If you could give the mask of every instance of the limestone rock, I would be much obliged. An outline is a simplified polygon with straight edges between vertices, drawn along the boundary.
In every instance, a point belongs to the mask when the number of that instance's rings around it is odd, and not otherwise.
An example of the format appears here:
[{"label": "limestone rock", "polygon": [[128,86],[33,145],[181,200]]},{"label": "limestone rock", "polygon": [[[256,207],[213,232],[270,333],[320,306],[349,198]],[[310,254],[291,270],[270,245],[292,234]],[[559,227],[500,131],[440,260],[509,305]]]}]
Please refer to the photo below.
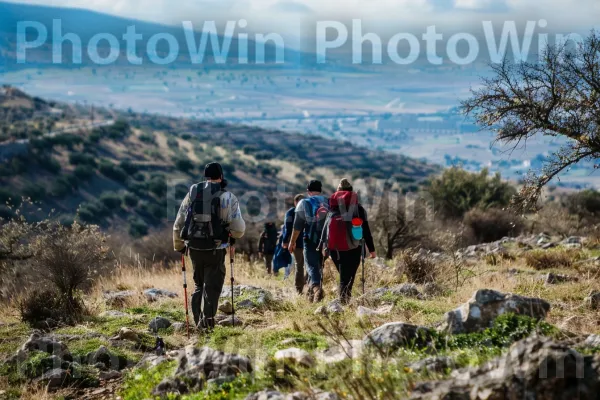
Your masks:
[{"label": "limestone rock", "polygon": [[158,316],[157,316],[149,322],[149,330],[152,332],[158,332],[158,330],[162,329],[166,329],[170,327],[171,325],[171,321],[166,318]]},{"label": "limestone rock", "polygon": [[70,360],[71,355],[66,345],[51,336],[45,336],[39,332],[34,332],[22,346],[21,350],[25,352],[36,350],[44,352],[51,354],[56,355],[62,359]]},{"label": "limestone rock", "polygon": [[310,394],[306,393],[298,392],[288,394],[284,394],[280,392],[270,389],[266,389],[259,392],[248,395],[245,400],[338,400],[339,398],[335,393],[327,392],[314,392]]},{"label": "limestone rock", "polygon": [[233,311],[233,307],[230,301],[228,300],[219,305],[218,310],[226,314],[231,314]]},{"label": "limestone rock", "polygon": [[314,313],[316,315],[323,315],[334,314],[343,313],[344,310],[342,305],[339,299],[335,299],[326,305],[321,306],[316,309]]},{"label": "limestone rock", "polygon": [[584,300],[586,306],[594,310],[596,310],[600,308],[600,291],[592,291]]},{"label": "limestone rock", "polygon": [[410,399],[417,400],[433,400],[446,399],[461,400],[484,399],[493,400],[514,399],[561,400],[595,400],[600,392],[600,369],[598,356],[583,356],[564,344],[554,342],[550,339],[533,336],[513,344],[507,353],[481,366],[454,371],[451,379],[417,384]]},{"label": "limestone rock", "polygon": [[232,326],[239,327],[243,326],[243,321],[236,316],[225,316],[225,318],[218,318],[220,317],[215,318],[216,324],[220,326]]},{"label": "limestone rock", "polygon": [[106,303],[111,306],[120,307],[124,306],[127,302],[133,298],[137,294],[133,291],[109,291],[102,293]]},{"label": "limestone rock", "polygon": [[68,371],[64,369],[59,368],[55,368],[42,374],[39,378],[36,378],[36,382],[41,382],[47,385],[49,389],[55,389],[60,387],[68,383],[68,380],[70,375]]},{"label": "limestone rock", "polygon": [[[273,296],[272,293],[264,289],[258,287],[247,285],[237,285],[233,287],[234,299],[241,296],[248,297],[252,298],[254,303],[256,307],[262,307],[267,306],[269,302],[273,300]],[[224,299],[231,299],[231,286],[224,286],[222,291],[220,297]]]},{"label": "limestone rock", "polygon": [[410,364],[409,363],[408,367],[415,371],[420,371],[425,370],[432,373],[441,373],[446,370],[455,368],[455,363],[453,359],[449,357],[441,356],[434,357],[429,357]]},{"label": "limestone rock", "polygon": [[583,244],[583,238],[578,236],[572,236],[567,238],[561,243],[566,247],[573,248],[581,248]]},{"label": "limestone rock", "polygon": [[495,319],[499,316],[506,313],[511,313],[528,316],[538,319],[544,319],[550,308],[550,304],[542,299],[525,297],[509,293],[507,294],[488,289],[481,289],[476,291],[472,298],[466,303],[454,310],[446,313],[445,318],[438,330],[454,334],[476,332],[490,327]]},{"label": "limestone rock", "polygon": [[356,313],[359,318],[365,318],[371,316],[375,316],[388,314],[392,309],[394,305],[386,305],[375,309],[371,309],[366,307],[360,306],[357,307]]},{"label": "limestone rock", "polygon": [[596,347],[600,347],[600,335],[592,334],[591,334],[584,340],[583,345],[587,347],[595,348]]},{"label": "limestone rock", "polygon": [[150,289],[146,289],[143,293],[147,300],[147,301],[152,302],[156,301],[161,298],[173,298],[178,297],[178,294],[168,290],[155,288],[151,288]]},{"label": "limestone rock", "polygon": [[180,332],[185,330],[186,328],[186,324],[181,322],[176,322],[171,325],[173,327],[173,331],[176,332]]},{"label": "limestone rock", "polygon": [[214,379],[219,377],[234,376],[240,373],[252,372],[253,369],[249,358],[235,354],[224,353],[207,347],[197,348],[192,345],[187,346],[178,359],[178,365],[175,376],[191,382],[194,387],[200,387],[203,379]]},{"label": "limestone rock", "polygon": [[126,327],[122,327],[119,331],[117,335],[110,339],[113,340],[129,340],[135,342],[139,341],[139,337],[137,333],[131,329]]},{"label": "limestone rock", "polygon": [[153,396],[157,396],[164,397],[171,396],[175,397],[181,395],[189,393],[189,388],[181,379],[177,378],[166,378],[162,381],[153,389],[152,394]]},{"label": "limestone rock", "polygon": [[546,284],[557,284],[570,282],[574,282],[578,281],[578,278],[576,277],[571,276],[562,274],[556,274],[551,272],[549,273],[540,275],[540,279]]},{"label": "limestone rock", "polygon": [[125,357],[115,354],[111,352],[104,346],[100,346],[96,351],[89,352],[85,357],[85,363],[89,365],[93,365],[97,363],[105,364],[104,365],[106,369],[120,370],[128,366],[128,361]]},{"label": "limestone rock", "polygon": [[280,350],[275,353],[274,358],[275,360],[291,362],[295,364],[304,366],[309,368],[315,365],[315,361],[313,357],[307,351],[297,348],[287,348],[289,349]]},{"label": "limestone rock", "polygon": [[99,314],[100,317],[109,318],[122,318],[131,317],[131,315],[117,310],[108,310]]},{"label": "limestone rock", "polygon": [[414,325],[400,322],[392,322],[383,325],[370,332],[363,340],[365,346],[375,346],[388,351],[392,351],[401,347],[414,345],[418,347],[422,347],[427,345],[431,341],[433,333],[429,328]]},{"label": "limestone rock", "polygon": [[347,341],[343,341],[340,345],[332,347],[318,354],[318,359],[326,364],[331,364],[343,361],[347,359],[351,359],[359,357],[362,353],[364,348],[364,344],[362,340],[351,340]]},{"label": "limestone rock", "polygon": [[244,308],[249,309],[255,308],[258,306],[253,301],[248,299],[244,299],[237,304],[237,308],[244,309]]},{"label": "limestone rock", "polygon": [[439,296],[443,294],[445,290],[442,286],[434,282],[430,282],[423,285],[423,293],[425,296],[432,297]]},{"label": "limestone rock", "polygon": [[99,379],[102,380],[111,380],[121,378],[122,375],[121,372],[113,370],[109,370],[111,371],[100,371],[98,375]]}]

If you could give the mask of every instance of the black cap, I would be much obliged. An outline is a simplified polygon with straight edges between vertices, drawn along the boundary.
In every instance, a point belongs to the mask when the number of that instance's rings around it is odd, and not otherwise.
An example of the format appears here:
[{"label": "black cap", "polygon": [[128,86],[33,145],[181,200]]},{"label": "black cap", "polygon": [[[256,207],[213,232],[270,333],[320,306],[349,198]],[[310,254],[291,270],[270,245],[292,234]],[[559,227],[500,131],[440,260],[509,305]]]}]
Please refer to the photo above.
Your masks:
[{"label": "black cap", "polygon": [[307,186],[307,190],[310,192],[322,192],[322,185],[321,181],[317,180],[311,180]]},{"label": "black cap", "polygon": [[215,180],[224,178],[222,168],[220,164],[216,162],[212,162],[214,163],[210,163],[205,166],[204,175],[207,178]]}]

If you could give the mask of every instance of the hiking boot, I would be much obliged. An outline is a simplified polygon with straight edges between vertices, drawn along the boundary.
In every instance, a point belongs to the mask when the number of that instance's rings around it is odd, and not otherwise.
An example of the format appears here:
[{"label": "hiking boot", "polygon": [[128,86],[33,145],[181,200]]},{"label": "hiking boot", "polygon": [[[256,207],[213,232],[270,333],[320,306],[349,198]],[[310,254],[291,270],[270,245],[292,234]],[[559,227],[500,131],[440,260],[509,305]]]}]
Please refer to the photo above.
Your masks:
[{"label": "hiking boot", "polygon": [[309,302],[313,303],[314,301],[314,296],[315,290],[314,292],[315,287],[311,285],[311,286],[308,287],[307,294],[307,298]]},{"label": "hiking boot", "polygon": [[207,332],[205,333],[210,332],[214,329],[215,325],[215,321],[214,318],[204,318],[198,323],[197,327],[200,331]]},{"label": "hiking boot", "polygon": [[314,292],[313,302],[320,302],[323,300],[324,296],[324,292],[321,286],[316,286]]}]

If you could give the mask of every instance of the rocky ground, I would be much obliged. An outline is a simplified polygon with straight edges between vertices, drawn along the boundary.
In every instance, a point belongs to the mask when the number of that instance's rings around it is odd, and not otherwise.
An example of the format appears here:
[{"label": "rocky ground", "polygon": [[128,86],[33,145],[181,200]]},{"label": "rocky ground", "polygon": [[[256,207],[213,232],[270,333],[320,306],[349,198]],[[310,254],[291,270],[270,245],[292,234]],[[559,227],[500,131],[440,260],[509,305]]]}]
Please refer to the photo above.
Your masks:
[{"label": "rocky ground", "polygon": [[[333,265],[327,264],[325,286],[328,296],[322,304],[311,304],[294,292],[292,281],[265,275],[259,265],[236,260],[235,323],[232,327],[231,287],[223,289],[218,328],[209,336],[195,332],[187,339],[179,266],[174,265],[169,269],[142,269],[122,266],[112,278],[99,282],[93,294],[85,298],[90,314],[80,325],[34,331],[16,319],[17,311],[8,307],[1,315],[0,348],[5,361],[0,365],[0,398],[110,398],[133,399],[164,398],[207,399],[331,399],[343,398],[486,399],[526,398],[549,399],[596,399],[600,390],[600,335],[600,294],[597,279],[600,251],[597,244],[578,236],[562,240],[541,235],[506,239],[448,254],[421,252],[412,256],[434,270],[416,283],[406,281],[413,265],[406,261],[371,261],[366,265],[366,294],[362,294],[360,281],[356,284],[353,303],[345,307],[335,300],[335,277]],[[162,338],[165,345],[156,350],[157,337]]]}]

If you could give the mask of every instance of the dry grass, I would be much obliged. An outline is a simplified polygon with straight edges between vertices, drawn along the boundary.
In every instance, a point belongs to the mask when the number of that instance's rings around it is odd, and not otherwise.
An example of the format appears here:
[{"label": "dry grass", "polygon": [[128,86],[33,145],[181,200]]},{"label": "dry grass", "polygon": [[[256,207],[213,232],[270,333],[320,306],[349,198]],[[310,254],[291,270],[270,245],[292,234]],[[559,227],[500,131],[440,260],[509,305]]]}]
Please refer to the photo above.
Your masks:
[{"label": "dry grass", "polygon": [[[433,324],[441,320],[443,314],[468,300],[477,289],[486,288],[528,296],[544,298],[553,305],[547,318],[549,322],[566,331],[582,334],[600,333],[600,312],[586,309],[582,300],[591,290],[600,288],[595,274],[578,274],[579,281],[546,286],[540,279],[540,273],[527,266],[525,257],[504,259],[498,265],[492,266],[481,260],[465,266],[473,273],[461,285],[451,286],[451,290],[444,295],[423,300],[408,298],[395,298],[393,310],[388,314],[359,319],[355,305],[348,306],[339,321],[340,326],[348,339],[362,339],[369,330],[388,322],[399,321],[422,325]],[[246,262],[241,255],[236,257],[235,268],[236,284],[254,285],[270,290],[284,307],[257,311],[239,310],[239,315],[248,325],[239,339],[228,340],[223,350],[254,356],[258,366],[266,356],[266,350],[261,348],[261,339],[275,332],[292,331],[322,333],[318,323],[324,321],[313,314],[318,305],[308,303],[304,296],[295,294],[293,279],[266,276],[261,262]],[[127,306],[158,310],[183,309],[181,267],[179,263],[170,263],[168,267],[119,266],[110,277],[106,277],[98,281],[93,290],[85,299],[88,306],[98,313],[107,309],[102,297],[104,290],[132,290],[139,294]],[[406,277],[399,276],[397,269],[393,268],[400,260],[395,260],[386,265],[367,260],[365,274],[367,291],[381,287],[390,287],[405,281]],[[155,287],[173,291],[181,295],[175,299],[166,299],[150,304],[141,296],[142,290]],[[336,298],[337,274],[331,262],[327,262],[324,271],[324,288],[327,295],[326,302]],[[48,399],[57,398],[57,394],[30,388],[22,394],[25,399]],[[450,271],[440,266],[438,282],[446,283],[451,280]],[[361,270],[359,270],[354,290],[355,298],[361,294]],[[183,346],[187,341],[183,334],[177,334],[171,338]],[[191,292],[193,288],[192,269],[188,263],[187,277]],[[572,269],[557,268],[557,272],[573,275],[578,273]],[[581,251],[570,251],[571,258],[581,257]],[[226,286],[229,284],[230,268],[227,264]],[[3,317],[9,313],[4,309],[0,320],[6,321]],[[515,274],[508,271],[521,271]]]},{"label": "dry grass", "polygon": [[[528,270],[527,261],[522,258],[513,259],[509,258],[496,267],[486,265],[485,259],[468,266],[471,275],[446,295],[425,300],[400,299],[389,314],[370,318],[372,327],[391,321],[400,321],[418,324],[431,324],[439,321],[443,314],[468,300],[476,290],[483,288],[495,289],[504,292],[511,292],[526,296],[544,298],[552,304],[552,309],[548,317],[549,321],[564,329],[581,333],[594,333],[599,331],[600,312],[584,309],[583,300],[590,290],[600,288],[594,274],[579,274],[579,281],[554,285],[545,285],[534,271]],[[250,263],[237,256],[234,269],[236,284],[254,285],[270,290],[281,300],[292,306],[282,311],[267,311],[256,317],[257,327],[273,329],[316,330],[316,322],[313,313],[318,306],[307,302],[304,296],[297,295],[294,290],[293,277],[283,280],[281,271],[279,277],[266,276],[261,262]],[[156,287],[171,290],[182,295],[181,265],[173,263],[167,268],[120,267],[111,277],[99,282],[91,298],[100,299],[103,290],[129,289],[141,293],[145,288]],[[366,291],[382,287],[391,287],[403,281],[394,268],[388,266],[382,267],[368,259],[365,270]],[[336,298],[338,276],[332,263],[328,260],[324,269],[324,289],[326,293],[326,302]],[[349,307],[344,317],[345,325],[357,335],[363,334],[356,329],[358,322],[354,307]],[[354,287],[354,297],[361,295],[361,270],[359,269]],[[441,268],[438,281],[450,281],[450,271]],[[188,261],[188,279],[189,291],[193,290],[192,269]],[[132,306],[147,304],[141,295],[134,300]],[[564,252],[572,259],[578,257],[577,250]],[[230,268],[227,264],[226,286],[229,284]],[[522,273],[508,274],[509,269],[517,269]],[[556,268],[560,272],[573,275],[573,270],[566,271]],[[170,301],[182,303],[181,297]],[[95,304],[103,304],[101,300]]]},{"label": "dry grass", "polygon": [[548,251],[540,250],[536,250],[525,253],[524,257],[526,265],[537,270],[553,269],[558,268],[571,268],[575,262],[581,259],[581,253],[579,250],[571,249],[558,249]]}]

